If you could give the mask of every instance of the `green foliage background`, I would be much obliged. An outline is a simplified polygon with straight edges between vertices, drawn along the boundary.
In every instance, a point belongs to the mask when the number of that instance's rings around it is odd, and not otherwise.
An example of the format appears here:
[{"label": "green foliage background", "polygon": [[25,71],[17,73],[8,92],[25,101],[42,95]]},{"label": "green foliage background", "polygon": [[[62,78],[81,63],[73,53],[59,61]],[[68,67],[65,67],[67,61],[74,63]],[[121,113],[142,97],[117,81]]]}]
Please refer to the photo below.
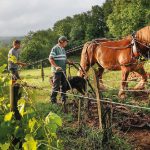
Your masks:
[{"label": "green foliage background", "polygon": [[[46,30],[42,30],[35,32],[30,32],[23,38],[22,43],[22,49],[20,59],[25,62],[29,62],[38,60],[44,58],[48,57],[51,49],[57,42],[58,37],[61,35],[65,35],[70,41],[67,49],[84,43],[87,41],[97,38],[107,37],[108,38],[117,38],[117,39],[132,33],[134,31],[136,31],[150,23],[150,0],[106,0],[101,7],[97,5],[96,6],[92,6],[91,10],[80,14],[77,14],[72,17],[67,17],[63,19],[56,22],[53,27]],[[0,64],[1,66],[3,62],[7,63],[7,53],[10,48],[10,45],[3,48],[2,43],[0,43],[0,53],[6,59],[2,58]]]}]

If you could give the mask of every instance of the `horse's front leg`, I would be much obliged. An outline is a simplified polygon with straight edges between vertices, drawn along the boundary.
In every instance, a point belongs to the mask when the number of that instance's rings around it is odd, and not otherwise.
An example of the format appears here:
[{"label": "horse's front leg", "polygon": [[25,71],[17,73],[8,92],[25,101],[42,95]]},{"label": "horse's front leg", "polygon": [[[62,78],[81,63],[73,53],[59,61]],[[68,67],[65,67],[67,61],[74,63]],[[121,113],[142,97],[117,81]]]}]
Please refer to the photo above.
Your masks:
[{"label": "horse's front leg", "polygon": [[129,73],[128,67],[127,69],[124,65],[124,67],[121,67],[122,71],[122,78],[120,90],[118,94],[118,96],[122,99],[126,98],[125,97],[125,91],[128,84],[127,85],[127,80]]},{"label": "horse's front leg", "polygon": [[133,88],[136,90],[140,90],[144,89],[145,85],[147,81],[147,76],[143,66],[141,67],[137,70],[136,71],[137,73],[141,75],[141,79],[139,83]]}]

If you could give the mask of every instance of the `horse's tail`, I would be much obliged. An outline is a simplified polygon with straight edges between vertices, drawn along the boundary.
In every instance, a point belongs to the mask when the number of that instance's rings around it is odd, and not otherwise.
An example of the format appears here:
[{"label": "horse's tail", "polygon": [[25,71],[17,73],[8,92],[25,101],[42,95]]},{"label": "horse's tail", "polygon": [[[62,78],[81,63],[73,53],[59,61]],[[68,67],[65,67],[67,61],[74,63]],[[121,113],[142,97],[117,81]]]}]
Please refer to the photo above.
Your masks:
[{"label": "horse's tail", "polygon": [[86,52],[91,43],[92,42],[86,42],[83,47],[82,53],[83,51],[83,53]]},{"label": "horse's tail", "polygon": [[82,50],[81,57],[84,57],[80,60],[82,60],[82,62],[80,62],[80,65],[82,65],[82,63],[86,61],[86,64],[88,61],[91,67],[93,61],[94,51],[96,48],[98,44],[96,42],[90,41],[91,42],[86,42],[84,45]]}]

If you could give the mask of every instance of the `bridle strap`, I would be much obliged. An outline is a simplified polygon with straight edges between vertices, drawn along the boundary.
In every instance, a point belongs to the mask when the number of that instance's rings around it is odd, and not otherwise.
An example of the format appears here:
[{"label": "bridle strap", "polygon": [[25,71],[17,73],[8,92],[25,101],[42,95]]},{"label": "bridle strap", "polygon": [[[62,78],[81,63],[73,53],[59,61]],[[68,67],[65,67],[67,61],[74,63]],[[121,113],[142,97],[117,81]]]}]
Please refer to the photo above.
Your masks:
[{"label": "bridle strap", "polygon": [[132,35],[132,41],[131,42],[132,46],[132,50],[133,56],[137,58],[138,57],[141,55],[139,50],[138,49],[136,43],[136,42],[135,38],[136,40],[135,35],[136,37],[135,31]]}]

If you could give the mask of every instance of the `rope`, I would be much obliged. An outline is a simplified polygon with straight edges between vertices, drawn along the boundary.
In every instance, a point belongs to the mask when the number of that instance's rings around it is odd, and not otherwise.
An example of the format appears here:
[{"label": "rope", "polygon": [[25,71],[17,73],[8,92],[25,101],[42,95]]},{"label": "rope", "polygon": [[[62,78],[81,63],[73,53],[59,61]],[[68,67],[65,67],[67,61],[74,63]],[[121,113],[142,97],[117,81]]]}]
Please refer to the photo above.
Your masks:
[{"label": "rope", "polygon": [[[111,83],[116,82],[120,82],[118,83],[123,82],[129,83],[134,82],[139,83],[139,81],[135,81],[133,80],[140,79],[142,78],[140,77],[136,77],[134,78],[130,78],[132,79],[125,81],[123,81],[119,80],[121,81],[115,80],[111,80],[105,79],[102,81]],[[141,82],[144,83],[149,84],[149,82]],[[90,80],[93,80],[91,77]]]},{"label": "rope", "polygon": [[76,49],[82,48],[84,44],[77,46],[67,50],[68,52]]},{"label": "rope", "polygon": [[136,42],[150,49],[150,46],[147,46],[147,45],[140,42],[136,39],[135,40]]},{"label": "rope", "polygon": [[117,50],[125,49],[130,47],[134,44],[128,44],[127,46],[117,47],[113,47],[102,45],[100,46],[112,49]]},{"label": "rope", "polygon": [[27,63],[26,67],[27,66],[29,66],[34,65],[41,62],[48,60],[50,58],[45,58],[40,60],[39,60],[32,63]]},{"label": "rope", "polygon": [[[49,57],[42,59],[31,63],[27,63],[26,67],[27,66],[31,66],[34,65],[43,61],[49,60]],[[73,48],[66,51],[66,54],[72,53],[73,52],[78,51],[82,49],[82,47],[80,45],[81,48],[76,49],[78,48]],[[79,47],[79,46],[78,45],[78,47]]]},{"label": "rope", "polygon": [[[122,103],[116,102],[112,102],[112,100],[113,99],[105,98],[100,100],[101,102],[113,104],[118,105],[130,107],[135,108],[141,109],[150,110],[150,108],[139,106],[137,106],[129,104]],[[89,99],[90,100],[97,101],[97,99],[89,97],[77,95],[75,94],[66,93],[59,91],[55,91],[55,92],[68,95],[68,96],[72,96],[80,98]],[[40,90],[51,91],[52,91],[52,90],[40,88],[36,87],[36,89]],[[31,86],[27,86],[27,87],[31,87],[32,88]],[[34,88],[35,90],[35,85]],[[111,101],[109,101],[110,99]]]},{"label": "rope", "polygon": [[81,50],[83,48],[78,48],[80,49],[76,49],[71,51],[66,51],[66,55],[67,54],[77,51]]},{"label": "rope", "polygon": [[62,71],[63,74],[70,88],[73,94],[73,90],[71,85],[64,71]]},{"label": "rope", "polygon": [[[134,89],[136,90],[131,90],[123,89],[123,91],[128,92],[145,92],[150,93],[150,90],[146,89],[148,90],[138,90]],[[105,84],[102,84],[105,86],[113,90],[119,90],[116,88],[114,88]]]}]

